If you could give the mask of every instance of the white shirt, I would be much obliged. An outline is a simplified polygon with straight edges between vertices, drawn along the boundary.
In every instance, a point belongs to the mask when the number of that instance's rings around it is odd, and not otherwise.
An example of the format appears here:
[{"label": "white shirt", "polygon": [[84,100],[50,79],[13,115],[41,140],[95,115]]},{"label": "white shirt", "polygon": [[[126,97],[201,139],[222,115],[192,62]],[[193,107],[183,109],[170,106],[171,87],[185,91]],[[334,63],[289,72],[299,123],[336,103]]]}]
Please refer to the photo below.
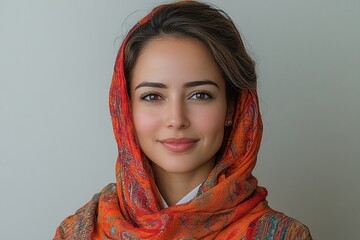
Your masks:
[{"label": "white shirt", "polygon": [[[195,197],[199,189],[202,184],[202,183],[200,184],[191,191],[179,201],[174,205],[177,205],[182,204],[190,201]],[[168,208],[169,207],[159,191],[160,196],[162,200],[164,207],[164,208]]]}]

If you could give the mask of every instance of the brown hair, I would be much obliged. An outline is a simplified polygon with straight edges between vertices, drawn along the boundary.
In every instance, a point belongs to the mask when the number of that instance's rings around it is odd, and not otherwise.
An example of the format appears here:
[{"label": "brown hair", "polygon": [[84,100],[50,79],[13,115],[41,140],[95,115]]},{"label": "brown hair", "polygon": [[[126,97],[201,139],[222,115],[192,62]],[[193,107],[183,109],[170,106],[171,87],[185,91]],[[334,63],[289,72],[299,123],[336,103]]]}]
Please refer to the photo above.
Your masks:
[{"label": "brown hair", "polygon": [[124,70],[128,88],[129,88],[132,75],[133,68],[139,55],[149,41],[155,38],[159,38],[168,36],[183,37],[191,37],[196,39],[203,43],[211,52],[226,82],[226,94],[228,99],[234,99],[241,89],[255,89],[257,77],[255,71],[255,63],[248,54],[239,33],[230,17],[223,11],[207,4],[194,1],[181,1],[175,3],[163,5],[160,9],[156,11],[148,22],[139,26],[129,37],[125,47],[124,58]]}]

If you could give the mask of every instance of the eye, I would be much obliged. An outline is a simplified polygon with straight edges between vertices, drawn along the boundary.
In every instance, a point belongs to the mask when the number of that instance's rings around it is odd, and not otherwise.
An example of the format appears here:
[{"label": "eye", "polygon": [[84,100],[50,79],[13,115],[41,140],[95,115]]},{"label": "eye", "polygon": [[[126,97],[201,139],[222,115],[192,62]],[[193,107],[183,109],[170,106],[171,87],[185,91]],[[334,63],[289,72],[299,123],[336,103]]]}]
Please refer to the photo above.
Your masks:
[{"label": "eye", "polygon": [[209,100],[213,98],[212,94],[208,93],[210,92],[203,91],[199,91],[201,92],[197,92],[190,97],[189,99],[196,100]]},{"label": "eye", "polygon": [[158,101],[163,99],[159,94],[151,93],[147,93],[149,94],[145,94],[140,97],[141,100],[150,102],[154,101]]}]

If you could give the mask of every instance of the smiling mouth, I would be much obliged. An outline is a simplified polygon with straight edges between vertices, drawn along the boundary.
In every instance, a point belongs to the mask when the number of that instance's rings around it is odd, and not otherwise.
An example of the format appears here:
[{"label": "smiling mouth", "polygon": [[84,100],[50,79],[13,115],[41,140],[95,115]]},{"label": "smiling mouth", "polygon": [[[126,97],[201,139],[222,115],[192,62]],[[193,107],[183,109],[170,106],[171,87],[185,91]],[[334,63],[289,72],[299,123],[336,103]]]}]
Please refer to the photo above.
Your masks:
[{"label": "smiling mouth", "polygon": [[193,148],[197,142],[199,140],[197,139],[179,138],[180,139],[174,138],[168,138],[170,139],[166,139],[159,141],[165,148],[166,149],[172,152],[178,153],[185,152]]}]

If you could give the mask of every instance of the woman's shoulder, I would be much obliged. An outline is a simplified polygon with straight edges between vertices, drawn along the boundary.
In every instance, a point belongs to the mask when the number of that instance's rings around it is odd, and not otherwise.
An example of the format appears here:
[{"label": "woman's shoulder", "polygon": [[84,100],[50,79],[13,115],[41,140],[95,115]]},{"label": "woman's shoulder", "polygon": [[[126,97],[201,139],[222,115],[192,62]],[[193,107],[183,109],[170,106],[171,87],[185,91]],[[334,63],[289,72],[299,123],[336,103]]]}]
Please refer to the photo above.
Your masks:
[{"label": "woman's shoulder", "polygon": [[250,223],[246,235],[246,239],[273,239],[296,240],[312,240],[312,238],[308,227],[303,224],[299,221],[280,212],[275,211],[275,212],[266,213],[261,217],[254,221]]},{"label": "woman's shoulder", "polygon": [[116,194],[116,184],[112,183],[105,187],[99,192],[94,195],[90,201],[76,211],[76,213],[69,216],[64,219],[56,230],[55,236],[54,236],[53,240],[72,239],[83,239],[79,236],[91,236],[95,225],[97,214],[99,202],[100,198],[105,198],[111,195]]}]

